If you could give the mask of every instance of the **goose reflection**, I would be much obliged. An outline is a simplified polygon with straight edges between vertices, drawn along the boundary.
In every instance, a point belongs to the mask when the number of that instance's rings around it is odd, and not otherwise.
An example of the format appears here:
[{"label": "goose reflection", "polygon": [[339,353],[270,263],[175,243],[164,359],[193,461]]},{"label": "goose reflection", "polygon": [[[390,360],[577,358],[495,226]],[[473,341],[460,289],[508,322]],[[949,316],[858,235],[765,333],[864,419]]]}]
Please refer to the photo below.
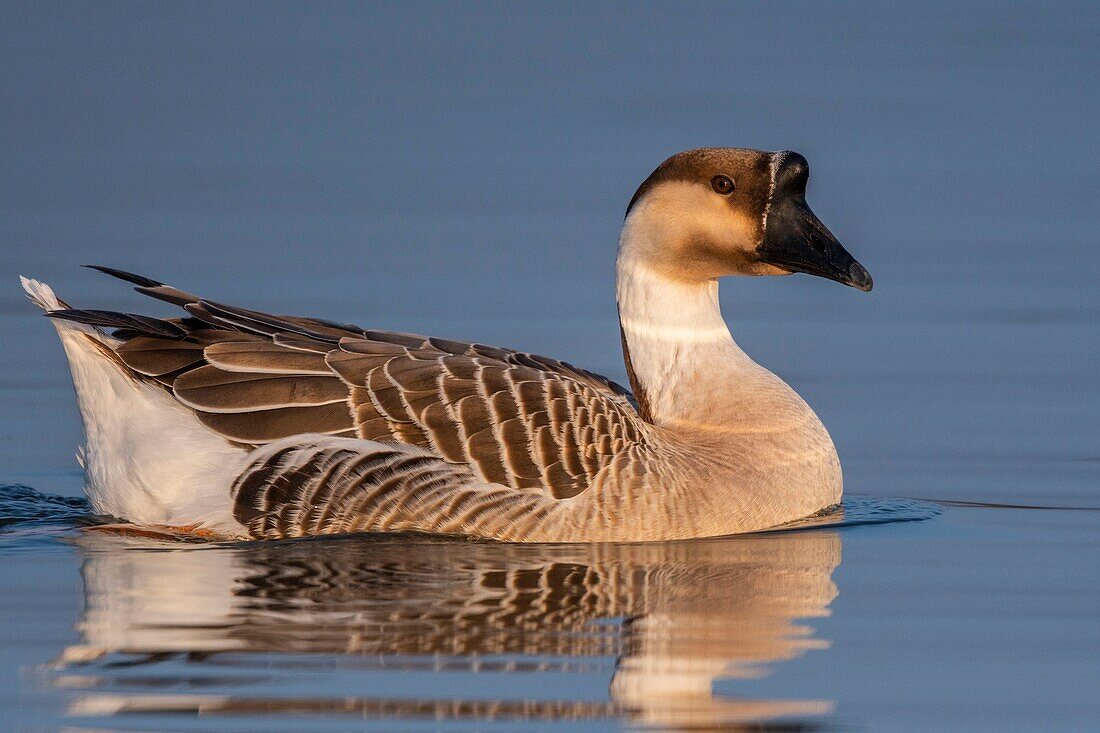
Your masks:
[{"label": "goose reflection", "polygon": [[[395,719],[597,721],[649,727],[706,729],[821,716],[831,712],[832,702],[819,700],[763,700],[715,695],[715,680],[766,676],[772,665],[827,646],[806,621],[826,614],[838,591],[830,576],[840,561],[841,537],[834,531],[818,530],[676,543],[627,545],[507,545],[373,536],[226,547],[181,547],[89,533],[77,540],[84,558],[85,608],[78,623],[80,642],[67,648],[58,661],[54,684],[75,690],[69,713],[75,716],[200,712],[216,715],[350,715]],[[554,675],[590,676],[593,684],[558,687]],[[447,674],[461,674],[461,684],[438,691],[432,682]],[[262,683],[248,691],[247,676],[294,693],[278,698]],[[379,674],[388,675],[393,694],[379,694]],[[418,671],[418,690],[395,673]],[[509,677],[508,684],[485,684],[481,675]],[[568,691],[595,687],[582,696]]]}]

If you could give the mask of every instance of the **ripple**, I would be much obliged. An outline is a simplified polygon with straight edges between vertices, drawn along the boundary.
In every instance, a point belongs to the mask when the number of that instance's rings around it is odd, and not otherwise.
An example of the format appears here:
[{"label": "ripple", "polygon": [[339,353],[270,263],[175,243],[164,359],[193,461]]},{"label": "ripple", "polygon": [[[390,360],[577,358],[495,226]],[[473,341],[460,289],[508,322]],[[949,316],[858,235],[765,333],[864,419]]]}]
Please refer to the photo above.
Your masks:
[{"label": "ripple", "polygon": [[931,519],[943,513],[941,506],[932,502],[915,499],[853,495],[844,497],[841,504],[827,509],[818,514],[788,523],[764,532],[787,532],[801,530],[823,528],[836,528],[889,523],[921,521]]},{"label": "ripple", "polygon": [[91,506],[84,497],[67,497],[45,494],[24,485],[0,485],[0,531],[11,525],[24,524],[76,524],[81,520],[92,516]]}]

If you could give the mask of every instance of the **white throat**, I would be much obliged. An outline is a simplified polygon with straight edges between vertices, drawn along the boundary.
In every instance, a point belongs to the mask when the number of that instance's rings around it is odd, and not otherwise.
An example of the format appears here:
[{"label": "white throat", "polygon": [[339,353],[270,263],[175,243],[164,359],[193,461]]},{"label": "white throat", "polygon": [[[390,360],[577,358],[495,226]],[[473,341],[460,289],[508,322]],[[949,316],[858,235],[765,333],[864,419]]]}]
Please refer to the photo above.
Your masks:
[{"label": "white throat", "polygon": [[644,255],[658,245],[642,221],[633,216],[624,224],[617,263],[617,298],[625,352],[636,396],[648,418],[657,425],[714,429],[738,429],[739,424],[760,419],[761,409],[744,409],[777,389],[789,393],[788,387],[744,353],[734,341],[720,311],[717,280],[692,281],[676,279],[649,266]]}]

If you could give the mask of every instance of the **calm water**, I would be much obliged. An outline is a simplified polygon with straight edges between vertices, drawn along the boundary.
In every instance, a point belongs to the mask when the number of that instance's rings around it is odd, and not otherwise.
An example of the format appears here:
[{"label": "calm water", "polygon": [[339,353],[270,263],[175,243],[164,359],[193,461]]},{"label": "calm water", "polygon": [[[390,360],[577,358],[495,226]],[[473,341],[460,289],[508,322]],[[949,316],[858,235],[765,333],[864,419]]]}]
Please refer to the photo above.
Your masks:
[{"label": "calm water", "polygon": [[[0,3],[0,599],[0,730],[281,731],[684,728],[1094,730],[1100,717],[1100,269],[1097,251],[1100,138],[1100,12],[1094,4],[888,8],[875,4],[670,7],[642,4],[563,8],[440,5],[231,6]],[[704,143],[802,151],[814,169],[808,197],[815,210],[876,279],[869,296],[806,276],[724,282],[723,307],[738,343],[804,394],[830,429],[842,457],[849,499],[844,512],[811,528],[740,538],[646,546],[518,547],[406,537],[215,547],[120,538],[89,530],[73,453],[81,434],[63,357],[50,327],[18,292],[17,273],[43,278],[78,305],[167,312],[76,264],[114,264],[242,305],[512,346],[555,355],[623,381],[612,285],[616,233],[632,190],[666,154]]]}]

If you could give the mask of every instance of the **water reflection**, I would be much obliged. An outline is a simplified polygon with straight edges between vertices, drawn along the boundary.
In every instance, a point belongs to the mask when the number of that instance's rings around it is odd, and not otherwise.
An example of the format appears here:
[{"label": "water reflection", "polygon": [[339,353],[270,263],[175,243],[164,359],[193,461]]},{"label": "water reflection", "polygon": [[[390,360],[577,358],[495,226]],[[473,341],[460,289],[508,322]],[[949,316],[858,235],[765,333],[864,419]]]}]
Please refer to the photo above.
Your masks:
[{"label": "water reflection", "polygon": [[842,557],[840,535],[819,530],[717,540],[662,544],[591,546],[516,546],[409,538],[369,537],[215,548],[174,547],[89,533],[80,538],[86,604],[78,626],[81,639],[62,653],[53,683],[75,690],[70,715],[148,714],[198,712],[210,715],[343,716],[446,720],[624,721],[632,725],[677,728],[711,728],[826,715],[833,704],[819,700],[766,700],[715,696],[711,685],[718,678],[750,678],[768,674],[771,665],[829,645],[803,620],[824,616],[838,591],[830,576]]}]

